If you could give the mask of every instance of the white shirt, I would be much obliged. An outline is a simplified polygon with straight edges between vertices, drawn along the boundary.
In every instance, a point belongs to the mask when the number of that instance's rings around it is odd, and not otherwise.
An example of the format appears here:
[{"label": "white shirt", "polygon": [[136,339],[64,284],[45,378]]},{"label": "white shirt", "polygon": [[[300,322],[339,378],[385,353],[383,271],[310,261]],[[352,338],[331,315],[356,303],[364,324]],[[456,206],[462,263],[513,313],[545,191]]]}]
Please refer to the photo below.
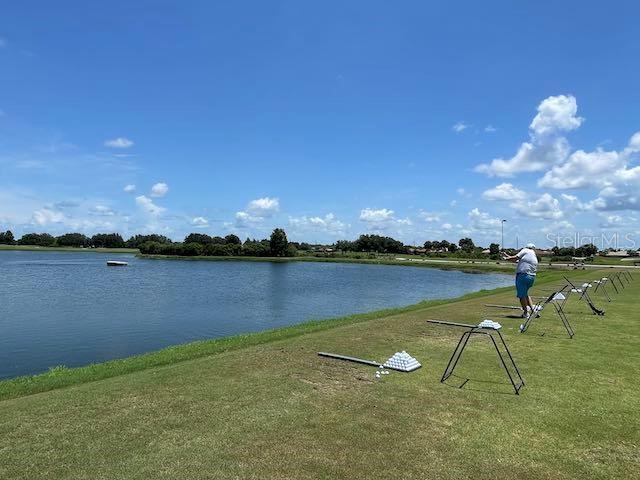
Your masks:
[{"label": "white shirt", "polygon": [[528,248],[524,248],[516,255],[519,259],[516,270],[516,274],[522,273],[534,276],[536,275],[538,263],[538,260],[534,250]]}]

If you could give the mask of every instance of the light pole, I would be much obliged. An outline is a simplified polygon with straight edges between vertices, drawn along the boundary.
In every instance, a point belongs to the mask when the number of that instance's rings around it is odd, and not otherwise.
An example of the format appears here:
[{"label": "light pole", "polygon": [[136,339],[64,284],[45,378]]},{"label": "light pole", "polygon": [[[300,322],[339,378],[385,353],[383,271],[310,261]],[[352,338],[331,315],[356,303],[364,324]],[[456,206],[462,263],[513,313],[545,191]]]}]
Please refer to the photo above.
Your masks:
[{"label": "light pole", "polygon": [[501,222],[501,250],[504,250],[504,224],[507,220],[506,219],[502,219]]}]

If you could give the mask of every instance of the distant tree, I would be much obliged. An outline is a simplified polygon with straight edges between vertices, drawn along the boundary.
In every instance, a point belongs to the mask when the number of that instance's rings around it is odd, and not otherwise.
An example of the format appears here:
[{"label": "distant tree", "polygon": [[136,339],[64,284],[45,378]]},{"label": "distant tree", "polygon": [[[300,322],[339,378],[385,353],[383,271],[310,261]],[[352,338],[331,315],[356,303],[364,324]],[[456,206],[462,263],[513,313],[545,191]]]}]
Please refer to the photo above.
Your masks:
[{"label": "distant tree", "polygon": [[52,235],[45,233],[40,234],[36,233],[26,233],[16,242],[20,245],[50,246],[53,246],[55,243],[55,239]]},{"label": "distant tree", "polygon": [[206,245],[207,244],[212,243],[212,239],[210,235],[199,233],[191,233],[185,237],[184,242],[185,244],[190,243],[198,243],[202,245]]},{"label": "distant tree", "polygon": [[159,242],[151,241],[147,241],[143,243],[138,245],[137,246],[142,254],[156,255],[162,253],[162,248],[164,244]]},{"label": "distant tree", "polygon": [[272,255],[278,257],[287,255],[287,250],[288,242],[286,234],[284,230],[280,228],[273,229],[270,239],[270,250]]},{"label": "distant tree", "polygon": [[434,247],[434,242],[432,241],[426,241],[423,246],[424,249],[428,250],[432,250]]},{"label": "distant tree", "polygon": [[209,256],[228,256],[233,255],[232,246],[219,243],[212,243],[204,246],[204,250],[203,254]]},{"label": "distant tree", "polygon": [[56,237],[56,245],[60,246],[75,247],[87,247],[91,245],[91,241],[86,235],[79,233],[69,233]]},{"label": "distant tree", "polygon": [[[297,246],[298,250],[305,251],[310,251],[311,249],[311,245],[305,242],[302,242]],[[337,247],[336,248],[337,250]]]},{"label": "distant tree", "polygon": [[131,248],[138,248],[144,243],[148,242],[152,242],[160,244],[169,244],[173,242],[167,237],[162,235],[155,234],[145,235],[138,235],[133,236],[126,241],[126,247]]},{"label": "distant tree", "polygon": [[500,245],[496,243],[491,243],[489,247],[489,253],[492,255],[498,255],[500,250]]},{"label": "distant tree", "polygon": [[340,240],[335,243],[335,249],[342,252],[353,251],[355,250],[355,246],[353,242],[346,240]]},{"label": "distant tree", "polygon": [[458,245],[462,250],[468,253],[472,252],[475,248],[474,242],[470,238],[466,237],[468,238],[463,238],[459,240]]},{"label": "distant tree", "polygon": [[576,250],[576,254],[577,256],[581,256],[588,257],[596,255],[598,251],[598,249],[595,245],[591,244],[585,244],[587,245],[583,245],[577,249]]},{"label": "distant tree", "polygon": [[122,248],[126,245],[123,239],[120,234],[116,233],[102,233],[100,234],[95,234],[91,239],[91,243],[94,247],[107,248]]},{"label": "distant tree", "polygon": [[353,250],[363,252],[394,253],[406,253],[406,248],[403,243],[390,237],[385,237],[377,235],[361,235],[353,244]]},{"label": "distant tree", "polygon": [[0,232],[0,244],[11,245],[15,244],[15,239],[13,233],[9,230],[5,231],[7,232]]},{"label": "distant tree", "polygon": [[195,242],[185,243],[182,246],[182,255],[189,256],[197,256],[202,255],[203,251],[203,245]]},{"label": "distant tree", "polygon": [[219,236],[216,236],[212,237],[212,243],[217,244],[224,245],[225,243],[225,239]]},{"label": "distant tree", "polygon": [[225,236],[224,241],[225,244],[230,245],[242,245],[242,243],[239,237],[233,234],[228,234],[230,235]]},{"label": "distant tree", "polygon": [[453,253],[457,252],[458,248],[458,246],[454,243],[449,243],[447,247],[447,251],[451,253]]},{"label": "distant tree", "polygon": [[257,241],[255,240],[247,239],[244,243],[242,247],[242,255],[246,256],[261,257],[270,256],[270,241],[268,240]]},{"label": "distant tree", "polygon": [[441,240],[443,241],[434,241],[432,244],[432,248],[437,251],[446,250],[444,251],[449,251],[451,245],[454,245],[449,242],[449,241],[445,240]]}]

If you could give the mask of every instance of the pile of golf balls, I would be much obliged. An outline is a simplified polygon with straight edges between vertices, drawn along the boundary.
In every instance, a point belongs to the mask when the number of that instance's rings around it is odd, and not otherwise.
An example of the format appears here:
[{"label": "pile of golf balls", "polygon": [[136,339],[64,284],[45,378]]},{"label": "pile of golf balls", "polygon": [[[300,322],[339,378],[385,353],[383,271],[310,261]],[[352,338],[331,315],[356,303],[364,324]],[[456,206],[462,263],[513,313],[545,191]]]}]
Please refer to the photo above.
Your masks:
[{"label": "pile of golf balls", "polygon": [[406,371],[411,371],[416,369],[421,366],[419,362],[405,351],[397,352],[385,362],[384,366],[390,368],[397,370]]},{"label": "pile of golf balls", "polygon": [[501,324],[497,322],[495,322],[489,319],[485,319],[477,325],[478,327],[483,328],[499,329],[501,328]]},{"label": "pile of golf balls", "polygon": [[385,367],[381,366],[380,370],[377,370],[375,376],[377,378],[381,378],[381,375],[388,375],[390,372],[388,370],[384,370],[384,368]]}]

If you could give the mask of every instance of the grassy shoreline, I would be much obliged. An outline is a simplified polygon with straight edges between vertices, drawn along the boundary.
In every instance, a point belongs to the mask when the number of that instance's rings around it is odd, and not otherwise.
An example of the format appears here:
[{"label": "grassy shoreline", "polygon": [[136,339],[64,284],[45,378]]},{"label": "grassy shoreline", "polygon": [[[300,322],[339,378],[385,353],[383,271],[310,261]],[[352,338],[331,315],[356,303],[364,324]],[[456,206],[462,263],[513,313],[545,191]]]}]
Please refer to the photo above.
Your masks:
[{"label": "grassy shoreline", "polygon": [[89,253],[126,253],[137,254],[140,250],[129,248],[104,248],[100,247],[96,248],[61,247],[46,247],[34,245],[0,245],[0,251],[27,251],[50,252],[66,252]]},{"label": "grassy shoreline", "polygon": [[470,273],[480,273],[487,272],[508,273],[514,270],[513,264],[508,264],[477,260],[454,260],[450,261],[434,260],[419,261],[405,260],[396,260],[392,258],[372,258],[332,257],[300,256],[296,257],[259,257],[237,256],[186,256],[164,255],[136,254],[138,258],[150,260],[204,261],[238,261],[284,263],[299,262],[344,263],[418,267],[437,268],[443,270],[458,270]]},{"label": "grassy shoreline", "polygon": [[170,346],[162,349],[137,355],[79,367],[68,368],[63,366],[53,367],[48,371],[40,374],[23,376],[0,381],[0,401],[113,377],[217,354],[327,330],[340,326],[349,325],[390,316],[417,311],[432,307],[454,303],[496,294],[511,289],[511,287],[501,287],[496,289],[479,291],[449,299],[426,300],[412,305],[332,318],[312,320],[291,326],[207,340],[203,340]]}]

